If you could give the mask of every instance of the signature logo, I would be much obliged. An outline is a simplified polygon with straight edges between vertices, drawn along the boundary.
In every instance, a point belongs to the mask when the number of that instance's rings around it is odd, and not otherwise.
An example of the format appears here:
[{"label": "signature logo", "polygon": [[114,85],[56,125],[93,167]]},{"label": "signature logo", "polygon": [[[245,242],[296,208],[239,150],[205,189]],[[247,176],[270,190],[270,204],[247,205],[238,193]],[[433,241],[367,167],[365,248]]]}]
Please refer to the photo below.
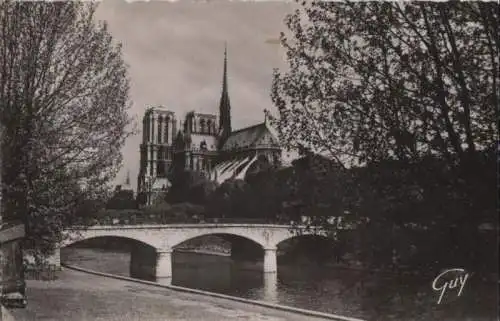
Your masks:
[{"label": "signature logo", "polygon": [[449,290],[457,289],[460,285],[457,296],[460,296],[462,292],[469,275],[464,269],[458,268],[451,269],[445,270],[438,275],[434,280],[432,284],[432,289],[437,292],[440,292],[439,298],[436,304],[440,304],[443,298],[445,293]]}]

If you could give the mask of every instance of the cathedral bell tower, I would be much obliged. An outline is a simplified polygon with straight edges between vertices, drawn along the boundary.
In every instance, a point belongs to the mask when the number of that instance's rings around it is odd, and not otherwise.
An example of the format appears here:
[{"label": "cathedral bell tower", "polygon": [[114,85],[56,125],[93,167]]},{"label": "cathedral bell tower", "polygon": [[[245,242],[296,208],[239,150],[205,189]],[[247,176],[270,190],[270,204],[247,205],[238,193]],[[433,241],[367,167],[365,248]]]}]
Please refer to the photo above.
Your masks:
[{"label": "cathedral bell tower", "polygon": [[222,146],[231,133],[232,130],[231,125],[231,109],[229,96],[228,92],[227,73],[227,45],[225,45],[224,55],[223,76],[222,86],[222,90],[219,108],[219,145],[219,150]]}]

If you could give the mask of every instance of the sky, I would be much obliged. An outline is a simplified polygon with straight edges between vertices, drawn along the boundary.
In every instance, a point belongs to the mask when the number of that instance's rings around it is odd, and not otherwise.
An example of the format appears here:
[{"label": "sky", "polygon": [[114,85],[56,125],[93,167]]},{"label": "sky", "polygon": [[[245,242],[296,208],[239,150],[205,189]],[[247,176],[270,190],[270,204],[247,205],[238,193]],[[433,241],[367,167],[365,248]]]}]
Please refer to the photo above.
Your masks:
[{"label": "sky", "polygon": [[139,165],[139,147],[142,135],[141,119],[147,107],[161,105],[175,112],[178,120],[182,119],[185,113],[192,110],[204,113],[217,113],[221,90],[224,46],[227,42],[228,58],[228,86],[232,110],[232,123],[234,130],[264,121],[264,108],[276,113],[270,97],[270,92],[273,68],[286,69],[285,52],[278,42],[280,32],[287,30],[283,18],[294,10],[293,4],[288,2],[256,2],[219,0],[170,2],[166,1],[132,2],[108,0],[101,2],[96,13],[96,19],[107,21],[111,35],[123,45],[123,58],[128,65],[131,84],[130,97],[133,103],[129,113],[137,122],[139,133],[128,139],[123,149],[123,166],[113,184],[123,184],[129,171],[132,186],[135,191]]}]

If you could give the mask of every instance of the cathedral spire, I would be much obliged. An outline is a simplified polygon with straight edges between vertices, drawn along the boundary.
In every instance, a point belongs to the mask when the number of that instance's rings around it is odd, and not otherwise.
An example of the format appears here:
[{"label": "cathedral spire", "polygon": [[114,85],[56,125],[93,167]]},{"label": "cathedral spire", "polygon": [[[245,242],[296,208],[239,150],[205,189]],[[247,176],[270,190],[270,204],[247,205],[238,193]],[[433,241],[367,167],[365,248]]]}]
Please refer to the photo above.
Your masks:
[{"label": "cathedral spire", "polygon": [[223,94],[226,93],[227,95],[227,44],[225,41],[224,52],[224,56],[223,73]]},{"label": "cathedral spire", "polygon": [[222,136],[223,140],[228,137],[231,132],[231,128],[230,103],[228,91],[227,72],[227,45],[225,42],[223,73],[222,90],[219,109],[219,130]]}]

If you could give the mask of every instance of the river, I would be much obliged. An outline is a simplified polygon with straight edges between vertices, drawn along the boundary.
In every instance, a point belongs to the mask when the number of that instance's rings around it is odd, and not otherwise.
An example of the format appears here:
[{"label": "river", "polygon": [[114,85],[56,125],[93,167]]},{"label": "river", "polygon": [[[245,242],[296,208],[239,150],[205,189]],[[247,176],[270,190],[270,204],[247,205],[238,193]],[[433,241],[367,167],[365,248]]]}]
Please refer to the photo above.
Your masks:
[{"label": "river", "polygon": [[[300,308],[370,320],[427,321],[460,321],[472,320],[476,321],[497,320],[497,283],[484,284],[472,277],[459,298],[451,289],[441,304],[437,304],[438,293],[432,290],[432,280],[413,277],[397,277],[389,275],[371,275],[351,270],[299,264],[279,265],[277,274],[264,274],[255,266],[233,262],[229,257],[179,252],[175,251],[173,257],[173,273],[172,284],[181,286],[281,304]],[[103,272],[129,276],[130,253],[124,251],[68,247],[61,250],[61,259],[64,263]]]}]

